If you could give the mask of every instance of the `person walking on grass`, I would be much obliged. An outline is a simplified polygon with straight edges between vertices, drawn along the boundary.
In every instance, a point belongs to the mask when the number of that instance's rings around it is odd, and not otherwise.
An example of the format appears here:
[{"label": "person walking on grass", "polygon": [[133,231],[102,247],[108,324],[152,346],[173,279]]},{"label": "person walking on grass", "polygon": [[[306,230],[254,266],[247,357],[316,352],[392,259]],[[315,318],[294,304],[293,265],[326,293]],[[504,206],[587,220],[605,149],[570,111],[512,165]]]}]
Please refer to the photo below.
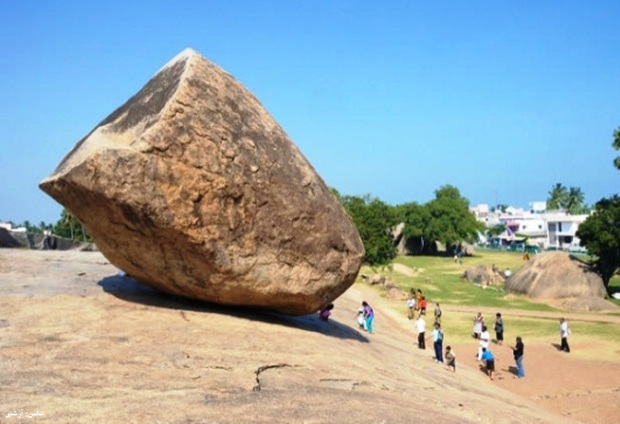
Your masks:
[{"label": "person walking on grass", "polygon": [[484,320],[482,316],[481,312],[478,312],[473,321],[474,322],[473,329],[473,338],[478,339],[482,331],[482,327],[484,324]]},{"label": "person walking on grass", "polygon": [[439,304],[437,302],[434,310],[434,314],[435,322],[441,324],[441,321],[442,311]]},{"label": "person walking on grass", "polygon": [[498,344],[501,345],[503,344],[504,336],[503,338],[504,328],[503,320],[501,314],[500,312],[496,313],[496,317],[494,325],[494,329],[496,334],[496,339]]},{"label": "person walking on grass", "polygon": [[560,320],[560,324],[561,346],[561,350],[566,352],[568,353],[570,352],[570,348],[568,344],[568,337],[570,334],[570,330],[568,326],[568,324],[565,318],[561,318]]},{"label": "person walking on grass", "polygon": [[525,375],[523,366],[524,346],[521,336],[516,336],[516,343],[515,347],[512,347],[513,351],[513,355],[516,363],[517,371],[517,377],[522,379]]}]

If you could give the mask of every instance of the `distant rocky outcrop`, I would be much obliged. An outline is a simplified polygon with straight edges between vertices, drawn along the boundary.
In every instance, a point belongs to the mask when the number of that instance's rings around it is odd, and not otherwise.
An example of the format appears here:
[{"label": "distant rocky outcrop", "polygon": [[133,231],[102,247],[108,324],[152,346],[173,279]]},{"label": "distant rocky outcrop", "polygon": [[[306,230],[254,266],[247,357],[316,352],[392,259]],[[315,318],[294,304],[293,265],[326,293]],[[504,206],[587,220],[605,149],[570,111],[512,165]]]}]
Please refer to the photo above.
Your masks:
[{"label": "distant rocky outcrop", "polygon": [[438,253],[438,244],[433,241],[427,241],[420,237],[406,238],[404,235],[405,222],[401,222],[394,227],[391,232],[394,244],[399,255],[414,255],[425,254],[434,255]]},{"label": "distant rocky outcrop", "polygon": [[4,228],[0,227],[0,247],[9,248],[22,247],[22,243],[20,243],[19,238],[15,236],[12,232]]},{"label": "distant rocky outcrop", "polygon": [[97,251],[96,246],[92,243],[85,242],[68,239],[54,235],[39,233],[29,233],[21,231],[11,231],[0,227],[0,247],[11,248],[25,248],[37,250],[66,250]]},{"label": "distant rocky outcrop", "polygon": [[231,76],[193,51],[186,50],[166,65],[136,94],[82,139],[40,187],[68,209],[92,235],[102,253],[116,266],[139,280],[173,294],[222,304],[255,306],[293,315],[310,313],[331,302],[354,282],[364,255],[363,245],[353,223],[330,190],[293,143],[253,95]]},{"label": "distant rocky outcrop", "polygon": [[584,310],[589,309],[587,299],[593,298],[602,300],[606,295],[606,290],[600,276],[591,270],[589,265],[574,257],[563,252],[547,252],[536,255],[528,261],[505,282],[505,289],[513,293],[522,294],[535,299],[561,299],[566,300],[577,299],[577,302],[564,302],[568,305],[575,305],[570,309],[579,309],[580,304]]},{"label": "distant rocky outcrop", "polygon": [[484,287],[489,286],[502,286],[505,280],[504,276],[493,266],[477,265],[464,271],[460,278],[472,283],[480,285]]}]

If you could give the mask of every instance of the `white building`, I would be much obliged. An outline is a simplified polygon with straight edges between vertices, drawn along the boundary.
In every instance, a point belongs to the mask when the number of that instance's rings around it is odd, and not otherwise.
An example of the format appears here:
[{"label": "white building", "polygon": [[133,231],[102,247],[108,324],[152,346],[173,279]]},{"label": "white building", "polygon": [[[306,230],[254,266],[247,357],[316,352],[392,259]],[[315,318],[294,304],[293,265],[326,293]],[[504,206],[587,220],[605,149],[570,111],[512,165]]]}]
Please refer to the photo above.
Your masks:
[{"label": "white building", "polygon": [[541,211],[544,202],[530,202],[531,211],[525,211],[510,207],[506,209],[506,213],[489,213],[484,216],[478,216],[478,220],[485,223],[487,229],[499,224],[504,224],[507,229],[505,233],[499,236],[500,245],[509,244],[513,241],[527,239],[527,243],[546,249],[569,250],[583,250],[576,234],[580,224],[586,220],[589,215],[571,215],[561,211]]},{"label": "white building", "polygon": [[579,238],[576,235],[579,225],[587,219],[588,215],[568,215],[562,212],[546,213],[547,231],[547,238],[545,248],[553,248],[561,250],[581,250]]}]

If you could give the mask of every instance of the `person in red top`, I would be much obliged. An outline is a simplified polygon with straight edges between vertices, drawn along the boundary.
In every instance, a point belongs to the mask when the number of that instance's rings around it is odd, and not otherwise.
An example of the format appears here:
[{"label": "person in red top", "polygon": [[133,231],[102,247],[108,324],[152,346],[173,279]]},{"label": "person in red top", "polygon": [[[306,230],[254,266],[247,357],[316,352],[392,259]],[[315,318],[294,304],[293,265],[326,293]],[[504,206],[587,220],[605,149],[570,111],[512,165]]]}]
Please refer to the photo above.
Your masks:
[{"label": "person in red top", "polygon": [[424,296],[422,296],[420,303],[420,314],[422,315],[426,315],[427,302]]}]

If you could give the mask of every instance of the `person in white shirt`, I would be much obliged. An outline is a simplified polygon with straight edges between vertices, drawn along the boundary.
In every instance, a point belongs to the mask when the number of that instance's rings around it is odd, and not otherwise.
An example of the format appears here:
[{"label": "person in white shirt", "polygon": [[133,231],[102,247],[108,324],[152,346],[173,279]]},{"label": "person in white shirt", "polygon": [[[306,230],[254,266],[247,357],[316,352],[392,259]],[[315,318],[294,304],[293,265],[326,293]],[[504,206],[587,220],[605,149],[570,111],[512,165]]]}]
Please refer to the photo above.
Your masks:
[{"label": "person in white shirt", "polygon": [[408,313],[408,319],[413,319],[415,314],[416,303],[415,294],[412,293],[409,297],[407,301]]},{"label": "person in white shirt", "polygon": [[426,323],[422,315],[420,315],[416,321],[416,325],[418,333],[418,348],[421,349],[425,349],[425,331]]},{"label": "person in white shirt", "polygon": [[477,357],[479,362],[482,358],[483,349],[487,349],[489,346],[490,338],[490,334],[488,331],[486,326],[482,326],[482,331],[479,337],[479,344],[478,355]]},{"label": "person in white shirt", "polygon": [[560,320],[560,324],[561,346],[561,350],[566,352],[569,353],[570,351],[570,347],[569,347],[567,339],[570,332],[567,321],[566,322],[565,318],[561,318]]}]

